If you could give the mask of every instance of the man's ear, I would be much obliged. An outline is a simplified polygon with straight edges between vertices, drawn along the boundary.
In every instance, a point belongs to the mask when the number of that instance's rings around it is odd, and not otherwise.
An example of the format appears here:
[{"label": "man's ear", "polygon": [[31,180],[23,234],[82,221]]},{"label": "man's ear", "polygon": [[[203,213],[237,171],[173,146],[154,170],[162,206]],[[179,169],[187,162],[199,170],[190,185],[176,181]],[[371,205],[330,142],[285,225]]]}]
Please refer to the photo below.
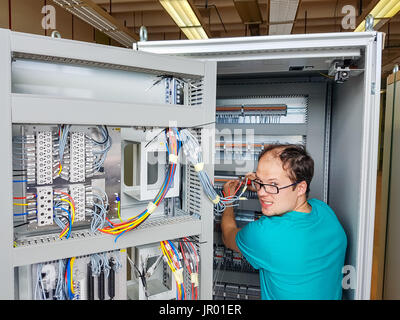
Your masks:
[{"label": "man's ear", "polygon": [[305,181],[301,181],[298,185],[297,183],[297,188],[298,196],[302,196],[302,195],[306,194],[307,188],[307,183]]}]

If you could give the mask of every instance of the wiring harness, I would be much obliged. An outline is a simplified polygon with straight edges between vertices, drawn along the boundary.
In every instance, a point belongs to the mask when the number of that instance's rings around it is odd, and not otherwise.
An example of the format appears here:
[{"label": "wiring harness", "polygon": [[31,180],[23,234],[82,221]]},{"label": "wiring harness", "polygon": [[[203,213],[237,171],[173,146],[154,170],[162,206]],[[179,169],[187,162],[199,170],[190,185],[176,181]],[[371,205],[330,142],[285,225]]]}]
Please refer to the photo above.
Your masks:
[{"label": "wiring harness", "polygon": [[201,148],[197,138],[187,129],[180,130],[180,134],[183,144],[183,150],[185,155],[189,161],[193,166],[198,175],[200,182],[205,193],[212,203],[214,204],[216,213],[222,213],[226,207],[230,207],[237,206],[239,200],[248,200],[243,195],[247,188],[247,179],[244,185],[243,190],[237,195],[240,188],[243,184],[243,180],[233,195],[225,195],[222,191],[222,194],[218,194],[211,181],[208,175],[204,170],[204,165]]},{"label": "wiring harness", "polygon": [[[160,245],[164,260],[168,265],[171,271],[174,276],[177,288],[177,293],[176,300],[184,300],[188,298],[192,300],[197,300],[198,296],[199,278],[198,280],[199,264],[200,259],[193,244],[193,241],[186,237],[179,240],[178,239],[179,247],[176,247],[173,242],[169,240],[160,242]],[[190,277],[191,287],[191,294],[190,297],[184,285],[184,265]]]},{"label": "wiring harness", "polygon": [[170,268],[174,276],[177,288],[177,293],[176,300],[185,300],[185,291],[183,275],[183,265],[182,256],[178,252],[173,243],[169,240],[160,242],[161,250],[164,256],[164,259]]},{"label": "wiring harness", "polygon": [[158,193],[152,202],[149,202],[147,208],[141,213],[122,222],[118,223],[111,222],[109,219],[106,219],[109,225],[99,230],[104,233],[115,235],[117,235],[115,241],[117,241],[120,236],[126,232],[136,228],[144,222],[157,208],[164,199],[169,190],[172,186],[177,165],[179,152],[181,148],[181,143],[178,130],[175,128],[170,128],[165,130],[166,144],[168,155],[168,159],[169,163],[163,184]]}]

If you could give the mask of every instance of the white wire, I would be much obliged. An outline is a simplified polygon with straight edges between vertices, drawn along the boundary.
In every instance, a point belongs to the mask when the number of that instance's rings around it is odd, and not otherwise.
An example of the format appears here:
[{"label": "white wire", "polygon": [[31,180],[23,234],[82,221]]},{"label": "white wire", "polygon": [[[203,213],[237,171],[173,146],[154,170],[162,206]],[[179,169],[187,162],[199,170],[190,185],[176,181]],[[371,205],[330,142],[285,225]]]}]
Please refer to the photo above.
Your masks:
[{"label": "white wire", "polygon": [[[91,210],[92,214],[91,227],[91,232],[93,233],[97,231],[98,229],[102,229],[106,223],[107,207],[109,206],[108,197],[106,193],[101,189],[96,187],[92,187],[93,190],[97,192],[98,193],[93,193],[93,199],[98,201],[94,202],[94,210]],[[99,212],[96,211],[99,210]]]},{"label": "white wire", "polygon": [[[41,294],[39,298],[41,300],[46,300],[46,296],[45,291],[43,287],[42,280],[43,282],[42,274],[42,270],[43,266],[40,262],[38,265],[37,263],[37,279],[35,289],[35,300],[38,300],[38,292]],[[40,292],[39,290],[40,288]]]},{"label": "white wire", "polygon": [[109,259],[107,257],[107,253],[102,253],[101,256],[102,261],[105,274],[105,278],[108,278],[111,268],[109,264]]},{"label": "white wire", "polygon": [[64,277],[66,262],[65,260],[61,259],[58,262],[58,271],[57,284],[55,290],[54,298],[55,298],[58,300],[66,300],[65,290],[65,282],[63,281]]},{"label": "white wire", "polygon": [[[207,196],[212,202],[216,201],[217,197],[220,198],[218,202],[214,204],[214,209],[216,213],[222,213],[227,207],[231,207],[238,206],[238,202],[241,195],[237,196],[227,197],[223,197],[222,195],[218,195],[206,171],[201,170],[197,173],[204,192]],[[185,155],[191,164],[195,166],[203,162],[202,151],[199,143],[196,137],[187,129],[180,130],[180,135],[183,145],[182,147]]]}]

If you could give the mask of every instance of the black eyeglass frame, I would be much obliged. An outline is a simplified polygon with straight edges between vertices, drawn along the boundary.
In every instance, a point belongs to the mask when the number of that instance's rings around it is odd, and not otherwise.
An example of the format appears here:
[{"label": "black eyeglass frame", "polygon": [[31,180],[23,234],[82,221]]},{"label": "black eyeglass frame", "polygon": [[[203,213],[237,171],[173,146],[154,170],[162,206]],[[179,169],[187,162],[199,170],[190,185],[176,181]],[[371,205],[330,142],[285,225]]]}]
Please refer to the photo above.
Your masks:
[{"label": "black eyeglass frame", "polygon": [[[296,182],[292,184],[282,187],[279,188],[278,186],[269,184],[264,184],[260,182],[253,180],[251,180],[251,184],[253,188],[254,188],[258,191],[257,192],[263,188],[266,193],[273,194],[279,194],[279,190],[285,189],[289,187],[294,186],[300,183],[301,181]],[[277,192],[276,193],[272,193],[267,191],[265,186],[273,187],[276,188]],[[258,188],[254,185],[257,184],[261,187],[258,190],[257,189]]]}]

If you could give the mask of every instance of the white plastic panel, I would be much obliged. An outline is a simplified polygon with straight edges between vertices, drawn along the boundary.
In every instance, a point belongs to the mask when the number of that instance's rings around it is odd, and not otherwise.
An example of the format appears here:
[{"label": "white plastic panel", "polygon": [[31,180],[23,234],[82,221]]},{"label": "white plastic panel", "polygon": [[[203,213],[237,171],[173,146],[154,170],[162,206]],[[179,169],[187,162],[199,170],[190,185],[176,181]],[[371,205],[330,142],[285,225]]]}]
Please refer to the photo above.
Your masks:
[{"label": "white plastic panel", "polygon": [[38,225],[39,227],[53,224],[53,191],[52,187],[38,187],[36,188],[37,192],[37,215]]}]

